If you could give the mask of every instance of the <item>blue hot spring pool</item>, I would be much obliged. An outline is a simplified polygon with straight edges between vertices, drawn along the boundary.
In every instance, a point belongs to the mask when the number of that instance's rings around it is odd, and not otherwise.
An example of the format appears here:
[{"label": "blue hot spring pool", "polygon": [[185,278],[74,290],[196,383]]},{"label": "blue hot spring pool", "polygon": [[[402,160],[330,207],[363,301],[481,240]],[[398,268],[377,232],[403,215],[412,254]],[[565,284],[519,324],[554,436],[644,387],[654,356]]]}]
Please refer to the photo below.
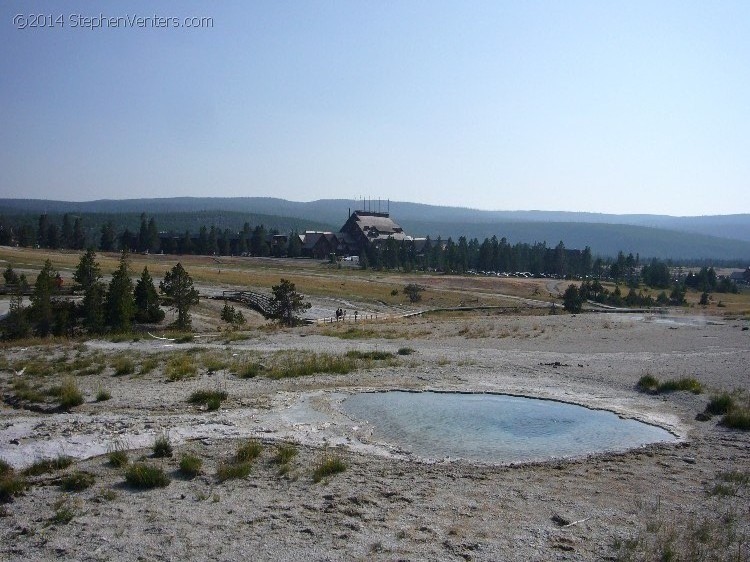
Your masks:
[{"label": "blue hot spring pool", "polygon": [[609,451],[620,451],[652,443],[676,441],[675,437],[664,429],[633,420],[623,419],[612,413],[561,402],[506,395],[390,391],[354,394],[343,400],[343,410],[356,419],[369,422],[373,428],[375,440],[393,444],[424,458],[454,457],[489,462],[509,463],[578,456]]}]

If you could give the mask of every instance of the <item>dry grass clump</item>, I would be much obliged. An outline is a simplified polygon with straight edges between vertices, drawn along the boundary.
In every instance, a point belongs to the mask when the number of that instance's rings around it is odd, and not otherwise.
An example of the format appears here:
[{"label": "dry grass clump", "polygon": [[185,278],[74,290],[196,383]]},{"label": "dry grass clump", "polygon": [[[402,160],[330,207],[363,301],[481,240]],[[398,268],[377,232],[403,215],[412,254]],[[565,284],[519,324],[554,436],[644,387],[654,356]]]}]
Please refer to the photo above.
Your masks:
[{"label": "dry grass clump", "polygon": [[107,456],[109,465],[115,468],[121,468],[127,465],[129,461],[126,449],[127,449],[125,442],[117,438],[108,448],[108,452]]},{"label": "dry grass clump", "polygon": [[651,374],[644,374],[635,385],[640,391],[654,394],[678,391],[688,391],[694,394],[699,394],[703,392],[702,384],[695,377],[685,377],[678,379],[672,379],[661,382]]},{"label": "dry grass clump", "polygon": [[150,489],[158,487],[165,487],[170,483],[170,479],[165,473],[162,468],[144,463],[134,463],[125,472],[125,482],[132,487],[140,489]]},{"label": "dry grass clump", "polygon": [[165,370],[165,375],[169,381],[177,381],[197,375],[197,368],[191,356],[187,354],[180,354],[172,357],[167,363]]},{"label": "dry grass clump", "polygon": [[190,453],[182,454],[179,465],[179,471],[182,476],[189,478],[193,478],[199,475],[201,471],[203,462],[202,459]]},{"label": "dry grass clump", "polygon": [[261,443],[255,440],[250,440],[237,446],[235,454],[229,461],[221,463],[217,469],[216,475],[219,482],[223,482],[230,479],[244,478],[250,474],[253,463],[261,453],[263,448]]},{"label": "dry grass clump", "polygon": [[266,374],[269,378],[276,379],[305,376],[309,376],[318,373],[343,374],[348,374],[356,369],[356,360],[349,358],[341,357],[325,353],[313,353],[302,356],[297,356],[287,355],[277,364],[271,367]]},{"label": "dry grass clump", "polygon": [[205,352],[200,355],[199,359],[203,367],[210,373],[216,372],[225,369],[229,367],[229,363],[226,358],[215,352]]},{"label": "dry grass clump", "polygon": [[223,462],[218,466],[216,474],[217,479],[220,483],[230,479],[246,478],[250,473],[252,468],[252,462]]},{"label": "dry grass clump", "polygon": [[60,407],[65,410],[81,405],[84,401],[83,395],[72,377],[66,377],[56,393],[58,397]]},{"label": "dry grass clump", "polygon": [[47,399],[45,395],[41,390],[41,385],[38,384],[33,387],[25,380],[19,377],[17,377],[12,381],[11,386],[17,398],[28,402],[39,403],[43,402]]},{"label": "dry grass clump", "polygon": [[147,374],[157,368],[160,362],[159,358],[155,356],[148,356],[141,361],[138,374],[143,375]]},{"label": "dry grass clump", "polygon": [[115,376],[122,376],[131,374],[135,372],[135,363],[131,357],[122,354],[115,356],[110,362],[110,366],[112,367]]},{"label": "dry grass clump", "polygon": [[347,467],[346,463],[339,457],[334,455],[324,454],[319,461],[313,471],[313,479],[316,483],[328,477],[345,471]]},{"label": "dry grass clump", "polygon": [[77,471],[63,477],[61,481],[61,488],[66,491],[71,492],[75,492],[85,490],[94,484],[95,478],[93,474],[81,471]]},{"label": "dry grass clump", "polygon": [[157,436],[155,439],[153,446],[153,456],[158,458],[172,457],[173,453],[173,447],[169,438],[168,434],[164,433]]},{"label": "dry grass clump", "polygon": [[232,373],[241,378],[253,378],[262,374],[266,367],[260,363],[251,361],[235,361],[230,368]]},{"label": "dry grass clump", "polygon": [[37,461],[22,471],[23,476],[36,476],[64,469],[68,467],[72,464],[73,460],[71,457],[61,455],[53,459],[43,459]]},{"label": "dry grass clump", "polygon": [[0,458],[0,503],[8,503],[12,502],[14,497],[23,493],[27,486],[26,480],[17,475],[14,469],[5,461]]},{"label": "dry grass clump", "polygon": [[227,399],[228,393],[223,390],[208,390],[204,389],[202,390],[198,390],[193,392],[188,399],[188,402],[200,405],[206,405],[209,411],[217,410],[220,406],[221,402]]}]

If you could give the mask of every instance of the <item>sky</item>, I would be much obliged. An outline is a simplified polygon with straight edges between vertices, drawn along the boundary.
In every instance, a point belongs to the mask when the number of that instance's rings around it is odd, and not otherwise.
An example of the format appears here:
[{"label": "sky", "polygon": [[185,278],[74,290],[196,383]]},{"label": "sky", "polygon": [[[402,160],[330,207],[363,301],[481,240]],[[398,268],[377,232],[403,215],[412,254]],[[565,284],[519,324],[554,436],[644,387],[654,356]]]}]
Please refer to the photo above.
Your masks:
[{"label": "sky", "polygon": [[[0,15],[0,198],[84,200],[185,196],[273,196],[297,201],[366,197],[495,210],[544,210],[691,215],[748,213],[750,205],[750,1],[484,1],[338,0],[267,1],[1,2]],[[211,18],[206,24],[186,28],[185,18]]]}]

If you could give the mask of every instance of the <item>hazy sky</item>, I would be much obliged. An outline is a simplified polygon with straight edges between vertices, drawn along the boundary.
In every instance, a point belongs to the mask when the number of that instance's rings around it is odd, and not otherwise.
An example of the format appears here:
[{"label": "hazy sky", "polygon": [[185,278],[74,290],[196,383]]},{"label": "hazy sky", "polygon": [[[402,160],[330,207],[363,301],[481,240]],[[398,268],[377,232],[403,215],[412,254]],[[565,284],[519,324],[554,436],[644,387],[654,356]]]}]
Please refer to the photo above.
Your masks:
[{"label": "hazy sky", "polygon": [[[360,196],[491,209],[531,209],[686,215],[750,212],[750,1],[661,1],[394,1],[192,2],[3,2],[0,6],[0,196],[76,200],[110,198],[190,196],[273,196],[302,201]],[[213,18],[213,26],[195,29],[158,27],[132,18],[155,16],[184,22],[185,17]],[[85,28],[102,15],[120,19],[119,27]],[[36,23],[32,14],[50,14],[53,27],[18,28]]]}]

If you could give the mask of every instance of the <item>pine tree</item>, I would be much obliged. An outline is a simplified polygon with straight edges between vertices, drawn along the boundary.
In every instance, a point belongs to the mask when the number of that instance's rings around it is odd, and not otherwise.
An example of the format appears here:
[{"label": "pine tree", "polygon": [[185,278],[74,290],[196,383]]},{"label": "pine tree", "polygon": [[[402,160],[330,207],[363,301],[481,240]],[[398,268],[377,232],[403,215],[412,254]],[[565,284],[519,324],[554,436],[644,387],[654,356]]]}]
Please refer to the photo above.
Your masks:
[{"label": "pine tree", "polygon": [[85,292],[95,283],[101,279],[101,271],[99,265],[96,261],[96,255],[93,248],[89,248],[81,257],[74,273],[73,279],[78,283]]},{"label": "pine tree", "polygon": [[282,324],[288,326],[293,326],[299,323],[299,313],[311,307],[310,302],[304,302],[304,296],[296,292],[295,284],[282,278],[280,284],[272,287],[273,296],[271,302],[272,318],[276,319]]},{"label": "pine tree", "polygon": [[130,275],[127,251],[122,251],[120,261],[117,271],[114,272],[108,288],[106,302],[107,322],[115,332],[126,332],[130,330],[132,321],[135,311],[135,306],[133,293],[134,289]]},{"label": "pine tree", "polygon": [[180,329],[189,329],[191,322],[189,312],[190,307],[198,303],[199,299],[199,294],[193,287],[193,280],[179,262],[165,275],[163,280],[160,284],[160,290],[172,299],[173,307],[177,311],[178,317],[175,325]]},{"label": "pine tree", "polygon": [[52,301],[51,297],[53,292],[55,275],[50,260],[46,260],[41,271],[37,277],[33,292],[31,296],[31,317],[34,324],[34,330],[36,334],[41,337],[46,337],[52,329],[53,319]]},{"label": "pine tree", "polygon": [[163,310],[159,307],[159,298],[151,276],[148,271],[147,267],[144,267],[142,274],[135,287],[134,296],[136,311],[136,319],[140,322],[159,322],[164,318],[165,314]]}]

